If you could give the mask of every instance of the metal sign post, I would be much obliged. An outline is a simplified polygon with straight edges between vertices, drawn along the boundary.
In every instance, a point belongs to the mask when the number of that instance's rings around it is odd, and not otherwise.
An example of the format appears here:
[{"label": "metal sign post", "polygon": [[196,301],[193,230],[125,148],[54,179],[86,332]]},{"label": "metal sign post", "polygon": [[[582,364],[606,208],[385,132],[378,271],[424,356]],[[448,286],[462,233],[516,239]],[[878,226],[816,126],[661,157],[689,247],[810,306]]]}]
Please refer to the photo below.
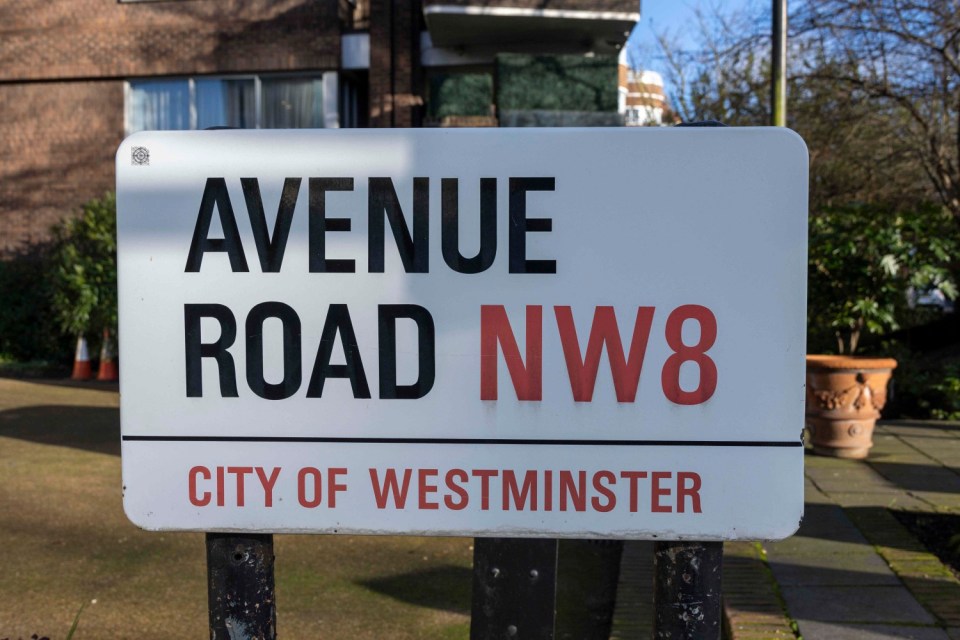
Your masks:
[{"label": "metal sign post", "polygon": [[654,604],[655,616],[654,637],[659,639],[678,640],[719,640],[721,633],[721,586],[722,542],[659,542],[655,544],[654,571],[655,575]]},{"label": "metal sign post", "polygon": [[470,640],[501,640],[505,638],[518,638],[534,640],[553,640],[555,631],[557,562],[557,539],[475,538],[474,545],[473,593]]},{"label": "metal sign post", "polygon": [[232,534],[206,533],[210,637],[215,639],[276,640],[276,606],[275,601],[273,536],[261,534],[238,535]]}]

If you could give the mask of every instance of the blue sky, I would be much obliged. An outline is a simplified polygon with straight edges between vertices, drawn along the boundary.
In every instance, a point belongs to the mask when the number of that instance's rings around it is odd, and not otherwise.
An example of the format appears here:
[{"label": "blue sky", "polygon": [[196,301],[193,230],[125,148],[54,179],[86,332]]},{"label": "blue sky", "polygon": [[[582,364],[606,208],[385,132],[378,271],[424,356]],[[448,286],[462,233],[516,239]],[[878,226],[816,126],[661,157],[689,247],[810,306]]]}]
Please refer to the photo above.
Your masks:
[{"label": "blue sky", "polygon": [[[700,0],[641,0],[641,17],[627,44],[630,61],[642,60],[645,67],[654,67],[659,54],[656,42],[656,33],[666,30],[670,32],[691,31],[690,24],[695,10]],[[692,37],[686,39],[692,43]],[[659,71],[663,70],[652,68]]]},{"label": "blue sky", "polygon": [[628,50],[631,60],[641,61],[644,67],[663,73],[659,62],[660,54],[656,39],[656,33],[666,31],[675,36],[684,48],[697,48],[697,26],[693,15],[698,5],[709,11],[712,6],[724,11],[740,9],[745,6],[770,4],[769,0],[641,0],[641,17],[628,42]]}]

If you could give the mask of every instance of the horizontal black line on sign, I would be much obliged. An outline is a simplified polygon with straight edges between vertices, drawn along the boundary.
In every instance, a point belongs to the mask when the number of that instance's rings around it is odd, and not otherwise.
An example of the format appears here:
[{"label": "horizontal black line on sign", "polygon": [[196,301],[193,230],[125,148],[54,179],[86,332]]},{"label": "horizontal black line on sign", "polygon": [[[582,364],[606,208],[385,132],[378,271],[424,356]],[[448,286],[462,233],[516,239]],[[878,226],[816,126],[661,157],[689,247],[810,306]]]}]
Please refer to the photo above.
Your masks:
[{"label": "horizontal black line on sign", "polygon": [[569,440],[547,439],[495,439],[473,438],[408,438],[374,437],[365,438],[349,437],[281,437],[259,436],[174,436],[124,435],[121,440],[128,441],[194,442],[260,442],[374,444],[460,444],[483,445],[553,445],[576,446],[643,446],[704,447],[802,447],[802,441],[694,441],[672,440]]}]

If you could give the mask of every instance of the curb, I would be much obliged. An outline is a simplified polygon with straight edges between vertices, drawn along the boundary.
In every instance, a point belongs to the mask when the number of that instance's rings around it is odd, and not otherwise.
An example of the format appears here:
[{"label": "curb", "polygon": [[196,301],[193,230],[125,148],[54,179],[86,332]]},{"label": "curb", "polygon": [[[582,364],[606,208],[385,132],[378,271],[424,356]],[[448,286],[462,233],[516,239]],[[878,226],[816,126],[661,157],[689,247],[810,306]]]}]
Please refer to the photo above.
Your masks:
[{"label": "curb", "polygon": [[796,638],[793,624],[786,613],[785,605],[779,594],[779,588],[768,566],[760,542],[729,542],[724,545],[723,574],[723,599],[724,637],[733,640],[760,640],[782,638]]}]

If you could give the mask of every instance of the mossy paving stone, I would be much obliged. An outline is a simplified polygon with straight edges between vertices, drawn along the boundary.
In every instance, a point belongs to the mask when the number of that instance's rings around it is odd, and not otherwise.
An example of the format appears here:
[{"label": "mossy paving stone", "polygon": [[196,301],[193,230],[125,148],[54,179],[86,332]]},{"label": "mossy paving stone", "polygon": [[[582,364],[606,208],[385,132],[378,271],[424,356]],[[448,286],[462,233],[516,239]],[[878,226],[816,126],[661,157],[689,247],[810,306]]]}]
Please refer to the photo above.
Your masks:
[{"label": "mossy paving stone", "polygon": [[886,625],[864,623],[856,624],[828,623],[811,620],[798,620],[798,626],[804,640],[888,640],[894,638],[917,640],[948,640],[949,636],[941,628],[929,627]]},{"label": "mossy paving stone", "polygon": [[818,587],[800,587],[782,586],[789,613],[798,620],[808,619],[826,622],[867,622],[880,623],[933,625],[937,621],[914,598],[903,586],[888,586],[852,587],[840,586]]},{"label": "mossy paving stone", "polygon": [[874,554],[811,555],[795,556],[778,554],[768,562],[777,581],[782,587],[793,586],[900,586],[900,581],[881,558]]}]

